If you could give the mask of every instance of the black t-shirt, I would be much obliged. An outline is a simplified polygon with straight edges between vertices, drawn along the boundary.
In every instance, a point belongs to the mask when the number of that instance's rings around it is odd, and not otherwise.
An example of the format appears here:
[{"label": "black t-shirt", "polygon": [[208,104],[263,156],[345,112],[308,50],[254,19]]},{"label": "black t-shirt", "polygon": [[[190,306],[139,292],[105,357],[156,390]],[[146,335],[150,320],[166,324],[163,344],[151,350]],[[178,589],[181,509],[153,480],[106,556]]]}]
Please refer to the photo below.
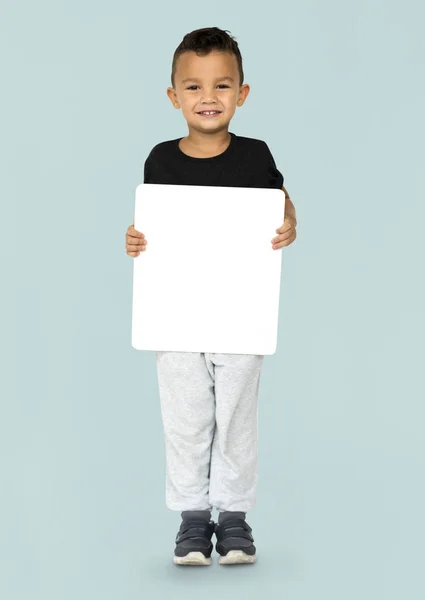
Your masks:
[{"label": "black t-shirt", "polygon": [[182,152],[178,144],[181,138],[163,142],[158,144],[152,149],[145,162],[144,169],[144,183],[184,185],[197,185],[235,187],[273,188],[282,189],[284,178],[277,168],[273,157],[266,143],[261,140],[239,136],[230,132],[231,140],[226,150],[217,156],[206,158],[199,158],[191,157]]}]

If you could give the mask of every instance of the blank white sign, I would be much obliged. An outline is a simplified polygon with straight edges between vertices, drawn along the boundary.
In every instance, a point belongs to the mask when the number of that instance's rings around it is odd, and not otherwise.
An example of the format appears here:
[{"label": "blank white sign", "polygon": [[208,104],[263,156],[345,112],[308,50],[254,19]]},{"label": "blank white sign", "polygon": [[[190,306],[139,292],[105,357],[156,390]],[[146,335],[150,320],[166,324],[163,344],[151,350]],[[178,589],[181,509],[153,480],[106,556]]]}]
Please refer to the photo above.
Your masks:
[{"label": "blank white sign", "polygon": [[284,216],[284,193],[280,189],[142,184],[136,188],[135,216],[134,227],[145,235],[148,248],[134,259],[132,345],[137,350],[268,355],[276,352],[281,272],[281,249],[273,250],[271,241],[277,234],[275,230],[282,225]]}]

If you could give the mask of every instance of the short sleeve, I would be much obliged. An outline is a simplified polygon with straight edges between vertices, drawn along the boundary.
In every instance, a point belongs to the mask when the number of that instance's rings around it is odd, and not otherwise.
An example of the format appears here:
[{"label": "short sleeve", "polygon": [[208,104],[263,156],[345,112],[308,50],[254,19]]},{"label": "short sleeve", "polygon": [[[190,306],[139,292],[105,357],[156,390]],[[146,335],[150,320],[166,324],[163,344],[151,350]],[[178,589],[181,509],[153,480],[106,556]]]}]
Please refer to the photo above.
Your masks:
[{"label": "short sleeve", "polygon": [[284,181],[284,178],[282,174],[277,168],[275,161],[271,152],[267,144],[264,142],[267,154],[268,174],[268,183],[270,188],[282,189]]},{"label": "short sleeve", "polygon": [[144,164],[144,183],[152,183],[153,175],[152,164],[152,160],[151,153],[147,158]]}]

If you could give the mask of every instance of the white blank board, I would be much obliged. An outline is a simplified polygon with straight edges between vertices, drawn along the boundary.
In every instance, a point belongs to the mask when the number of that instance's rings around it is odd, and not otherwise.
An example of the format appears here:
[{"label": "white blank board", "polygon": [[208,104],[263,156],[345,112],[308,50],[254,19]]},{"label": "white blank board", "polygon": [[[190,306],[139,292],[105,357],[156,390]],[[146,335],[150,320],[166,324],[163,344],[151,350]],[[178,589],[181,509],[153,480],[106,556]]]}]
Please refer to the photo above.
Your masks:
[{"label": "white blank board", "polygon": [[284,216],[284,193],[280,189],[148,184],[140,184],[136,189],[134,227],[146,236],[147,249],[134,259],[133,294],[132,346],[137,350],[268,355],[276,352],[281,272],[281,249],[273,250],[271,240],[277,235],[276,229],[282,225]]}]

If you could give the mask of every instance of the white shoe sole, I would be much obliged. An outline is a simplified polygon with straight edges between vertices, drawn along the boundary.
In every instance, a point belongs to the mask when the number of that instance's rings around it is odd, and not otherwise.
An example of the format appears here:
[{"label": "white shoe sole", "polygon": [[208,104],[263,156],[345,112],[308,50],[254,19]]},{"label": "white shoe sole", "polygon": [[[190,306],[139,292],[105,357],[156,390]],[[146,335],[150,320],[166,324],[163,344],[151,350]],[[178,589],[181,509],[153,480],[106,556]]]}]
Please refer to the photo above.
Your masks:
[{"label": "white shoe sole", "polygon": [[211,565],[212,561],[211,557],[209,558],[205,557],[202,552],[191,552],[184,556],[180,557],[175,555],[173,559],[174,564],[178,565],[197,566],[204,566]]},{"label": "white shoe sole", "polygon": [[223,565],[230,564],[251,564],[256,562],[256,555],[251,555],[253,556],[247,554],[241,550],[234,550],[229,552],[224,556],[220,556],[219,560],[219,564]]}]

